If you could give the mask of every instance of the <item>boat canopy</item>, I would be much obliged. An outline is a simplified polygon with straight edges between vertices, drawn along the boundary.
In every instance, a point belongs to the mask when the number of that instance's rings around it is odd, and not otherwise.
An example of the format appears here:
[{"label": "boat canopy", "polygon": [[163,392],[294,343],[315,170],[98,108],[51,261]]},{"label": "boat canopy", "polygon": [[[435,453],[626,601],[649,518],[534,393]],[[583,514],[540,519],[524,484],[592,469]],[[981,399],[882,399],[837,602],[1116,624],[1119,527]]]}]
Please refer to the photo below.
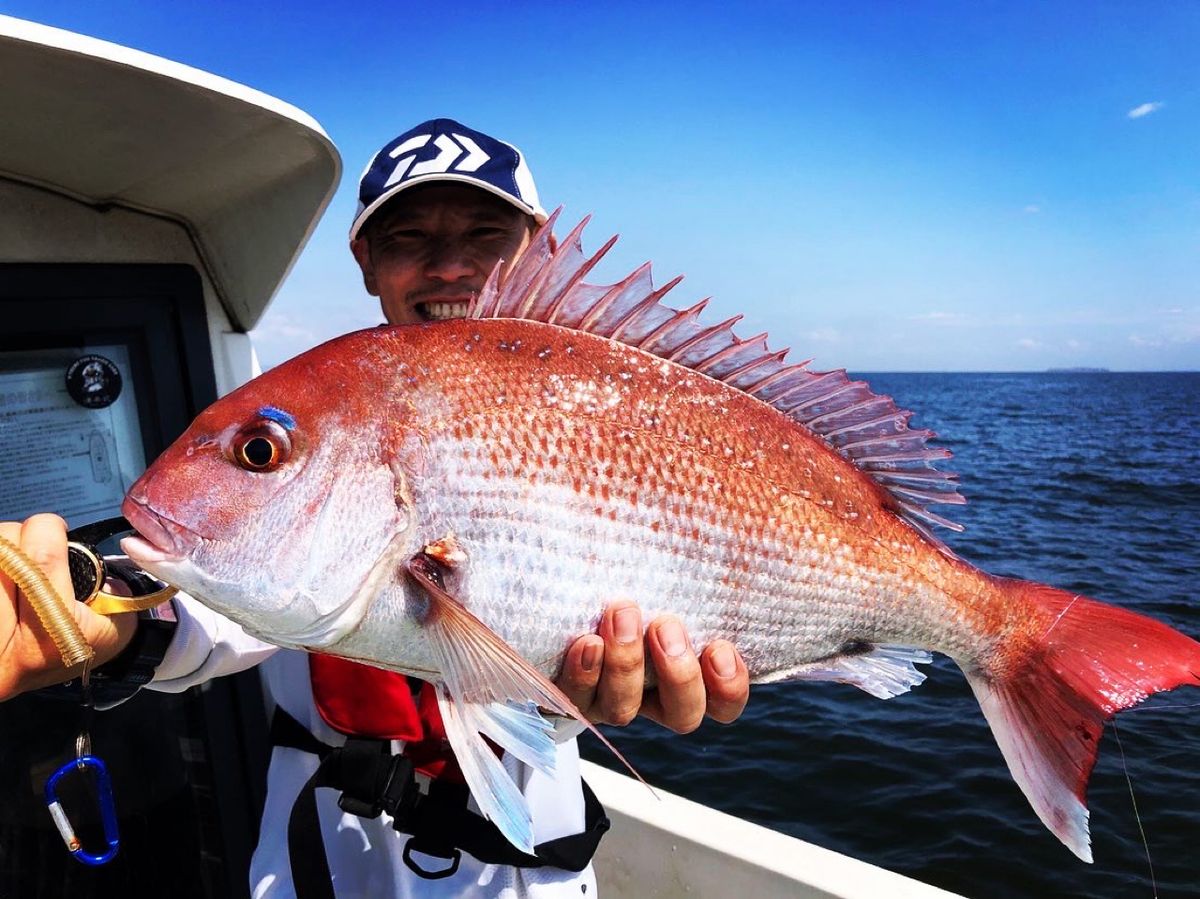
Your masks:
[{"label": "boat canopy", "polygon": [[246,331],[255,326],[307,240],[331,198],[342,173],[340,155],[318,123],[301,110],[261,92],[205,72],[126,47],[7,16],[0,17],[0,176],[43,188],[98,207],[119,206],[177,221],[187,229],[220,299],[235,326]]}]

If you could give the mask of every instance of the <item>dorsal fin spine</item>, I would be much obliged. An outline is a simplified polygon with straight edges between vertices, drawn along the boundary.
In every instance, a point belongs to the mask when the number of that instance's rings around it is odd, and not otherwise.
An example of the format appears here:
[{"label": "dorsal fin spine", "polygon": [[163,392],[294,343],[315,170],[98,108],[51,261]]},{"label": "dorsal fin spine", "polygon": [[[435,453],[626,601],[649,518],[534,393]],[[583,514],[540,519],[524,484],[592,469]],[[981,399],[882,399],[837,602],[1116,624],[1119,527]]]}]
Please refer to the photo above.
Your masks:
[{"label": "dorsal fin spine", "polygon": [[[837,386],[833,389],[816,397],[808,399],[788,409],[793,415],[802,415],[802,411],[826,403],[840,395],[865,386],[864,382],[851,381]],[[806,424],[816,420],[820,416],[802,417]]]},{"label": "dorsal fin spine", "polygon": [[893,494],[898,494],[918,500],[921,504],[936,503],[965,504],[965,498],[957,494],[948,494],[930,490],[922,490],[900,486],[891,489]]},{"label": "dorsal fin spine", "polygon": [[[520,318],[529,317],[540,292],[553,268],[551,263],[542,268],[542,277],[536,283],[536,289],[531,288],[527,293],[518,309],[514,312],[513,317]],[[571,247],[581,247],[581,238],[584,228],[590,220],[590,215],[585,217],[572,231],[555,252],[551,262],[558,258],[560,254],[569,253]],[[559,296],[565,296],[575,281],[580,280],[599,258],[597,257],[581,268],[573,277],[573,281],[560,292]],[[615,235],[609,242],[609,247],[616,239]],[[599,255],[607,250],[607,245]]]},{"label": "dorsal fin spine", "polygon": [[[776,353],[769,356],[763,356],[749,361],[736,369],[721,376],[720,380],[735,386],[735,381],[746,373],[776,357]],[[745,340],[742,346],[748,346],[761,341],[765,341],[768,333],[764,332]],[[768,352],[764,344],[764,353]]]},{"label": "dorsal fin spine", "polygon": [[[963,526],[932,512],[927,508],[917,504],[906,502],[898,503],[908,514],[925,521],[943,526],[958,532],[963,531]],[[945,498],[939,498],[938,502],[945,502]]]},{"label": "dorsal fin spine", "polygon": [[923,442],[937,435],[930,431],[907,431],[902,434],[891,434],[874,436],[867,439],[843,443],[839,445],[844,452],[850,452],[885,444],[895,444],[899,442]]},{"label": "dorsal fin spine", "polygon": [[[788,366],[777,372],[770,374],[751,385],[744,388],[745,392],[755,395],[782,379],[787,377],[797,371],[802,370],[795,366]],[[781,362],[786,355],[789,349],[785,349],[777,352],[777,361]]]},{"label": "dorsal fin spine", "polygon": [[[524,295],[520,306],[505,317],[525,318],[536,302],[542,290],[554,269],[553,264],[546,264],[539,269]],[[497,305],[497,312],[503,310],[504,304],[500,301]],[[559,248],[559,252],[566,251],[569,247],[565,244]],[[553,255],[550,263],[554,261]]]},{"label": "dorsal fin spine", "polygon": [[649,352],[654,352],[653,348],[661,339],[664,334],[677,327],[684,322],[697,317],[707,305],[709,300],[705,299],[684,310],[676,311],[674,315],[658,327],[637,344],[637,348]]},{"label": "dorsal fin spine", "polygon": [[710,369],[754,342],[754,338],[745,340],[738,338],[730,332],[734,343],[717,351],[707,358],[696,363],[695,370],[706,375]]},{"label": "dorsal fin spine", "polygon": [[[809,373],[813,378],[807,381],[803,381],[786,389],[774,397],[772,402],[780,405],[780,408],[786,408],[791,413],[800,406],[784,406],[784,401],[791,398],[794,394],[804,391],[810,392],[816,387],[820,386],[829,380],[838,381],[844,374],[840,369],[825,373]],[[812,361],[808,360],[796,367],[803,369]]]},{"label": "dorsal fin spine", "polygon": [[[672,350],[669,356],[664,357],[672,361],[678,361],[685,353],[704,341],[709,339],[724,330],[729,329],[745,316],[739,314],[702,331],[692,338],[682,343]],[[712,298],[706,298],[706,302]]]},{"label": "dorsal fin spine", "polygon": [[[648,262],[640,266],[623,279],[610,287],[597,302],[596,305],[608,308],[620,296],[624,293],[626,289],[645,273],[649,271],[650,263]],[[558,323],[555,319],[549,323]],[[566,300],[567,294],[561,299]]]},{"label": "dorsal fin spine", "polygon": [[877,472],[877,479],[898,483],[918,483],[927,484],[933,482],[944,482],[948,486],[952,486],[949,482],[957,481],[957,474],[929,468],[897,470],[892,471],[884,470]]},{"label": "dorsal fin spine", "polygon": [[615,245],[619,236],[614,234],[571,278],[563,288],[554,302],[547,320],[552,322],[560,311],[566,299],[574,289],[582,280],[609,251]]},{"label": "dorsal fin spine", "polygon": [[890,423],[898,426],[897,431],[904,430],[912,414],[907,410],[897,410],[896,412],[864,422],[829,431],[826,436],[831,437],[837,437],[850,432],[880,427]]},{"label": "dorsal fin spine", "polygon": [[[820,415],[809,421],[810,426],[818,422],[822,422],[833,417],[843,417],[848,414],[868,408],[872,406],[881,404],[881,401],[890,401],[889,397],[874,396],[867,399],[843,408]],[[783,399],[782,395],[781,397],[776,397],[777,401]],[[830,436],[832,432],[826,432],[826,436]]]},{"label": "dorsal fin spine", "polygon": [[950,451],[944,448],[936,448],[932,447],[917,451],[861,457],[853,460],[860,465],[886,463],[918,462],[936,459],[945,459],[951,456]]},{"label": "dorsal fin spine", "polygon": [[[679,275],[661,287],[654,291],[637,304],[615,324],[611,332],[608,336],[612,339],[624,342],[623,337],[626,328],[635,321],[642,312],[655,305],[658,301],[683,280],[683,276]],[[645,262],[644,267],[648,268],[650,264]]]}]

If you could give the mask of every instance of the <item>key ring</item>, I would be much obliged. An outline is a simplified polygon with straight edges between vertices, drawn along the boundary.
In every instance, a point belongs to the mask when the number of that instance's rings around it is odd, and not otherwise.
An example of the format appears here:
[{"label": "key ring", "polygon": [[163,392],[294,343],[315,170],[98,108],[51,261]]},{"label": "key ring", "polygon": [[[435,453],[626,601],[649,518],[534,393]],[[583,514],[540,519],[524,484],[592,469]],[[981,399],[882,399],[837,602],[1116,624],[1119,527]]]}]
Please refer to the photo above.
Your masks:
[{"label": "key ring", "polygon": [[[80,862],[93,866],[106,865],[116,854],[119,847],[119,835],[111,782],[106,766],[99,758],[89,754],[83,754],[61,766],[47,780],[44,791],[48,810],[69,852]],[[57,789],[59,782],[65,777],[77,772],[81,776],[89,770],[94,773],[98,796],[98,802],[107,849],[101,853],[89,853],[82,845],[58,798]]]}]

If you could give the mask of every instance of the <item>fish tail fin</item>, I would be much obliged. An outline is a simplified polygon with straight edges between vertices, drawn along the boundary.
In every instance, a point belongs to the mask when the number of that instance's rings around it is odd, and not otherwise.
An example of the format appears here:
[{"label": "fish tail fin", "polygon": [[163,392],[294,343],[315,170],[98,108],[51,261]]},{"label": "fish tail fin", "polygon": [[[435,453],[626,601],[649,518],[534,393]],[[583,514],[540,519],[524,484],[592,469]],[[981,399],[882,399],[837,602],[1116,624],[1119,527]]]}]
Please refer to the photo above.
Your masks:
[{"label": "fish tail fin", "polygon": [[1045,826],[1083,861],[1092,862],[1085,793],[1105,722],[1119,711],[1133,706],[1154,693],[1183,685],[1200,685],[1200,643],[1151,618],[1047,586],[1024,581],[1000,581],[1031,613],[1030,617],[1050,622],[1025,648],[998,651],[983,670],[964,670],[1013,776]]}]

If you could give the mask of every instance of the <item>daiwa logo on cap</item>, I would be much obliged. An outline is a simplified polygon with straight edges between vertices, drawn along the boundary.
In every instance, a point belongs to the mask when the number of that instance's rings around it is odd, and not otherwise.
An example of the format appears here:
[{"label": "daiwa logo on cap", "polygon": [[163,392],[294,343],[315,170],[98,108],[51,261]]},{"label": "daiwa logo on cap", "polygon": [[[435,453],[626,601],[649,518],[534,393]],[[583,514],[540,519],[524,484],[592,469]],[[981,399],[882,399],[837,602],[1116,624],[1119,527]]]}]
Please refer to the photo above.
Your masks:
[{"label": "daiwa logo on cap", "polygon": [[[400,157],[392,174],[384,184],[389,187],[408,176],[413,178],[432,173],[444,173],[453,169],[460,172],[474,172],[491,158],[477,143],[467,136],[459,134],[447,135],[442,133],[432,140],[439,151],[437,157],[413,165],[417,154],[402,155],[427,145],[433,135],[426,134],[410,138],[388,153],[393,158]],[[467,157],[460,159],[465,150]]]},{"label": "daiwa logo on cap", "polygon": [[532,176],[521,152],[512,145],[448,119],[436,119],[421,124],[396,138],[378,152],[362,174],[359,187],[359,204],[350,234],[353,241],[365,223],[376,210],[401,191],[416,184],[434,181],[457,181],[478,187],[510,203],[542,223],[548,218],[540,205]]}]

